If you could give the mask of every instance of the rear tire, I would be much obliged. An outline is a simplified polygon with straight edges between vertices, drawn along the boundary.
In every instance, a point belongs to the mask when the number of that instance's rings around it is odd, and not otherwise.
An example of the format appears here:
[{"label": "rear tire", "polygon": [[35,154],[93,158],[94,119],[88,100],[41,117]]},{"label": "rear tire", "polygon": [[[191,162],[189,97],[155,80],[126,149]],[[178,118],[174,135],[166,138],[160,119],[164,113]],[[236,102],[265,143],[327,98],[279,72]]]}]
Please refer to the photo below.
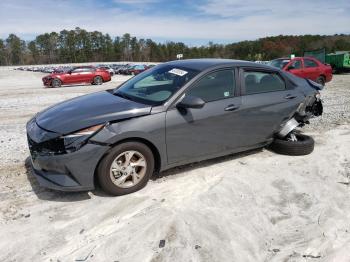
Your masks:
[{"label": "rear tire", "polygon": [[62,83],[61,80],[57,79],[53,79],[51,83],[51,87],[54,88],[62,87],[61,86]]},{"label": "rear tire", "polygon": [[[104,191],[112,195],[119,196],[135,192],[143,188],[147,183],[154,171],[154,157],[152,151],[145,144],[137,142],[125,142],[114,147],[101,161],[97,169],[98,178],[100,185]],[[122,180],[123,182],[119,183],[122,178],[126,176],[126,180]],[[132,155],[128,162],[126,156]]]},{"label": "rear tire", "polygon": [[319,76],[316,80],[317,83],[323,85],[321,86],[325,86],[326,81],[324,76]]},{"label": "rear tire", "polygon": [[93,84],[96,85],[102,85],[103,81],[102,77],[100,76],[95,76],[93,80]]},{"label": "rear tire", "polygon": [[313,152],[314,148],[314,141],[312,137],[306,135],[300,134],[293,134],[297,137],[297,141],[291,141],[291,140],[275,138],[275,139],[269,147],[271,150],[279,154],[295,156],[307,155]]}]

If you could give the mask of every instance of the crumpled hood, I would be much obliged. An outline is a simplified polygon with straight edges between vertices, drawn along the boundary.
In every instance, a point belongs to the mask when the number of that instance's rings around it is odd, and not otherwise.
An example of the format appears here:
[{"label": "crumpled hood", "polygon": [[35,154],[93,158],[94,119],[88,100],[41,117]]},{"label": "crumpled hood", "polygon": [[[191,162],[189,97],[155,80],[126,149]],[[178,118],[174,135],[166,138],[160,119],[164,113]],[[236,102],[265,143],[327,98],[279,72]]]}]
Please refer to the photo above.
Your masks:
[{"label": "crumpled hood", "polygon": [[150,114],[151,110],[151,106],[131,101],[114,95],[107,91],[102,91],[71,99],[55,105],[39,113],[36,117],[37,124],[43,129],[61,134],[67,134],[92,126],[105,123],[109,121],[115,121],[138,116]]}]

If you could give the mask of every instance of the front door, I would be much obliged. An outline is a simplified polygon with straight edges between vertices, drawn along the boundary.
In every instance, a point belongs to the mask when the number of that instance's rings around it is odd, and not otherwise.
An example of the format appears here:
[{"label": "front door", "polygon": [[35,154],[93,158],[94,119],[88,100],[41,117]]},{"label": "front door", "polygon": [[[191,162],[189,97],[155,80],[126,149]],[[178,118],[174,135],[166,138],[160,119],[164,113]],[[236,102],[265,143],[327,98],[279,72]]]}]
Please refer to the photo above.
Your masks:
[{"label": "front door", "polygon": [[77,68],[73,70],[72,70],[70,74],[67,78],[67,83],[78,83],[82,82],[82,76],[81,74],[83,70],[82,68]]},{"label": "front door", "polygon": [[187,109],[184,111],[180,110],[175,107],[169,109],[166,115],[166,137],[168,161],[169,164],[190,162],[207,158],[218,155],[223,155],[234,150],[241,145],[242,139],[241,140],[240,116],[239,112],[242,98],[235,96],[235,82],[234,71],[230,68],[209,73],[196,82],[185,92],[185,96],[188,95],[202,98],[206,103],[203,108],[197,109]]},{"label": "front door", "polygon": [[304,71],[302,59],[298,58],[296,58],[286,65],[286,68],[292,68],[288,70],[289,72],[299,77],[304,78],[305,73]]}]

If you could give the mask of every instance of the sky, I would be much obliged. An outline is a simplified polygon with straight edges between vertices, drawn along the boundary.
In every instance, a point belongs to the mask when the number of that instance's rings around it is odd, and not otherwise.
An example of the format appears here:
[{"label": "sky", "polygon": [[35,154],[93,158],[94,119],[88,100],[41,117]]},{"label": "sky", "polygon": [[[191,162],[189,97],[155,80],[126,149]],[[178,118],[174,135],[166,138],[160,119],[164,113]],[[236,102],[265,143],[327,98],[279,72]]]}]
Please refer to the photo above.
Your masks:
[{"label": "sky", "polygon": [[26,40],[32,40],[40,33],[73,29],[78,27],[91,31],[97,30],[109,34],[113,37],[128,33],[139,38],[150,38],[158,42],[175,41],[180,41],[192,46],[204,45],[211,41],[215,43],[230,43],[245,40],[252,40],[267,36],[284,35],[323,34],[350,34],[350,0],[191,0],[51,0],[1,0],[0,5],[0,38],[6,38],[9,33],[14,33]]}]

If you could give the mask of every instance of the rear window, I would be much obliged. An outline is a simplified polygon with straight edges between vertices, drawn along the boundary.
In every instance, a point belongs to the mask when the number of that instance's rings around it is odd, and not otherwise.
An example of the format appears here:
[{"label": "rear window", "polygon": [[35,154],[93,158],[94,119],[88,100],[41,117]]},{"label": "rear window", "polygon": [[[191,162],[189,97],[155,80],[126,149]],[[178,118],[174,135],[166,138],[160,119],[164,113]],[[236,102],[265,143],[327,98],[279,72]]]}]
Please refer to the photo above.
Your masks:
[{"label": "rear window", "polygon": [[262,93],[268,92],[281,91],[285,90],[285,83],[283,79],[276,73],[252,71],[246,71],[245,73],[244,71],[245,91],[246,95]]},{"label": "rear window", "polygon": [[307,68],[318,67],[318,64],[314,61],[310,59],[304,59],[304,66]]}]

